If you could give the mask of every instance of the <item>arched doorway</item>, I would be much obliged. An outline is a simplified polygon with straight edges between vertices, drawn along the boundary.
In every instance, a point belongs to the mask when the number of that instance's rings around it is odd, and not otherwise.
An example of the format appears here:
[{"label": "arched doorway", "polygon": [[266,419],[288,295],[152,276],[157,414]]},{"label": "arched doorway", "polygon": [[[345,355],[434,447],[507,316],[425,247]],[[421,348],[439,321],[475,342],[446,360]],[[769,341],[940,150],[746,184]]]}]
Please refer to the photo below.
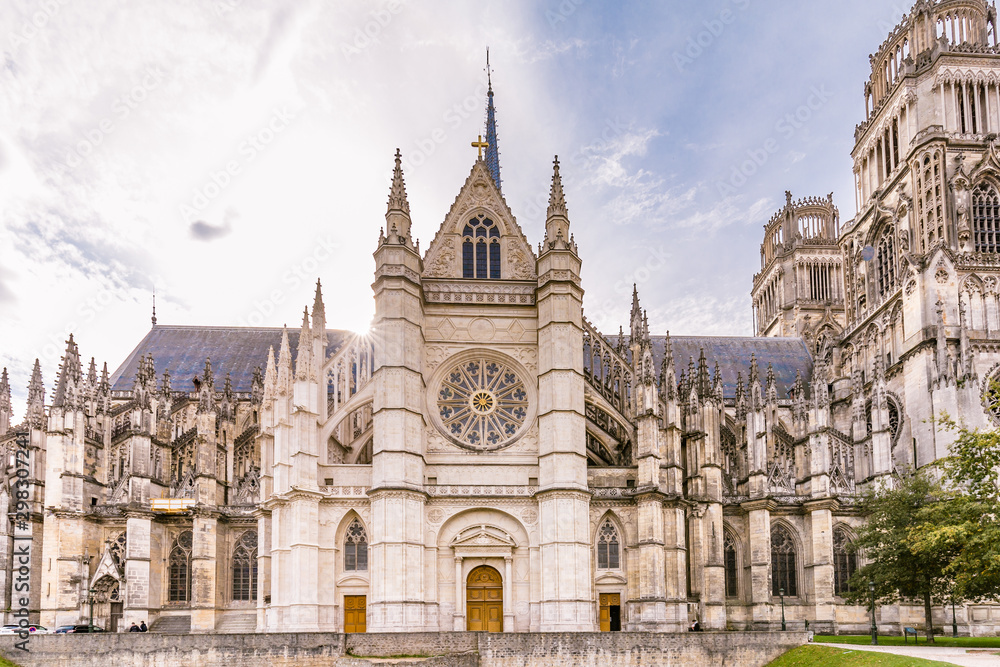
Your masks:
[{"label": "arched doorway", "polygon": [[488,566],[479,566],[472,570],[467,579],[467,631],[503,632],[503,589],[501,576],[497,570]]}]

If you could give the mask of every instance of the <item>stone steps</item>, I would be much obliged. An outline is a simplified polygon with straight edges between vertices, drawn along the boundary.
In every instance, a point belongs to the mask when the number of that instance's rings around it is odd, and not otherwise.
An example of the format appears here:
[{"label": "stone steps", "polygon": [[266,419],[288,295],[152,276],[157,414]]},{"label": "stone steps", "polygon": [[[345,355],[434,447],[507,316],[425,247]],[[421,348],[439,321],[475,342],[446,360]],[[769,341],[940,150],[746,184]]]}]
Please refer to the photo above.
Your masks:
[{"label": "stone steps", "polygon": [[189,634],[191,626],[191,619],[190,615],[178,616],[163,616],[154,621],[148,630],[152,632],[166,634]]},{"label": "stone steps", "polygon": [[223,615],[218,622],[215,629],[216,633],[226,633],[230,634],[241,633],[255,633],[257,620],[255,612],[247,614],[233,614]]}]

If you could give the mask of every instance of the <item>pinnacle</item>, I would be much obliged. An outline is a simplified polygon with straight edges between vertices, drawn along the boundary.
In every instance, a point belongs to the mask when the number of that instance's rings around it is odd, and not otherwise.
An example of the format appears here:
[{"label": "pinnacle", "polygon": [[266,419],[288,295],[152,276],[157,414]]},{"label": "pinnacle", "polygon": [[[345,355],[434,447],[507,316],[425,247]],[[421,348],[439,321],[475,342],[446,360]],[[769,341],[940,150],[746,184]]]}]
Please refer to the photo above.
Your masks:
[{"label": "pinnacle", "polygon": [[317,279],[313,311],[315,317],[317,311],[323,314],[325,310],[324,306],[320,279]]},{"label": "pinnacle", "polygon": [[401,152],[397,147],[395,155],[395,164],[393,174],[393,178],[390,190],[387,213],[393,211],[401,211],[408,216],[410,212],[407,199],[404,180],[401,163]]},{"label": "pinnacle", "polygon": [[547,213],[547,217],[559,216],[568,217],[568,213],[559,169],[559,161],[557,155],[553,162],[553,174]]}]

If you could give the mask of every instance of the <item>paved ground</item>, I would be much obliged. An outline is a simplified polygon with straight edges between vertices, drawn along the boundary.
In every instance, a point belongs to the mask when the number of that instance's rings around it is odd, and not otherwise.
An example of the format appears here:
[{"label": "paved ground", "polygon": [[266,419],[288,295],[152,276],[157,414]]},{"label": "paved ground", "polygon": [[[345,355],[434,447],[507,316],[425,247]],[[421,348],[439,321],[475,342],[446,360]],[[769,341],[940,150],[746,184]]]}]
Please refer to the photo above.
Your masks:
[{"label": "paved ground", "polygon": [[885,652],[904,656],[917,657],[951,663],[965,667],[1000,667],[1000,649],[969,649],[962,647],[935,647],[921,646],[917,647],[895,646],[881,646],[817,643],[816,646],[828,646],[856,650]]}]

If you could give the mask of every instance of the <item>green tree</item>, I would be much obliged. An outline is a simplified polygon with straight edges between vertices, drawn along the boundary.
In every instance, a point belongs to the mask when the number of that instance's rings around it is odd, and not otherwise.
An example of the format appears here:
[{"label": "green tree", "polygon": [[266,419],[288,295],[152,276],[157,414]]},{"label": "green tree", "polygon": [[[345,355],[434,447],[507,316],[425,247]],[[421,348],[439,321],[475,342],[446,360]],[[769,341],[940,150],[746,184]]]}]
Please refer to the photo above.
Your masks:
[{"label": "green tree", "polygon": [[1000,465],[1000,430],[972,430],[947,418],[938,421],[939,429],[956,431],[957,437],[950,449],[950,456],[940,462],[945,490],[938,502],[925,507],[918,513],[916,525],[910,531],[908,543],[915,552],[925,554],[945,552],[955,554],[946,568],[946,573],[954,582],[954,600],[981,600],[1000,596]]},{"label": "green tree", "polygon": [[851,580],[851,591],[846,598],[856,604],[870,604],[869,580],[875,583],[875,599],[882,604],[893,603],[903,599],[923,600],[928,641],[934,642],[931,609],[932,600],[943,601],[950,591],[951,583],[947,569],[955,555],[953,544],[941,544],[936,550],[928,543],[922,543],[920,550],[914,549],[910,533],[923,531],[924,513],[939,503],[944,493],[941,487],[924,473],[910,473],[902,475],[897,485],[867,490],[860,501],[860,509],[866,516],[866,523],[859,531],[854,547],[863,553],[866,564],[857,570]]}]

